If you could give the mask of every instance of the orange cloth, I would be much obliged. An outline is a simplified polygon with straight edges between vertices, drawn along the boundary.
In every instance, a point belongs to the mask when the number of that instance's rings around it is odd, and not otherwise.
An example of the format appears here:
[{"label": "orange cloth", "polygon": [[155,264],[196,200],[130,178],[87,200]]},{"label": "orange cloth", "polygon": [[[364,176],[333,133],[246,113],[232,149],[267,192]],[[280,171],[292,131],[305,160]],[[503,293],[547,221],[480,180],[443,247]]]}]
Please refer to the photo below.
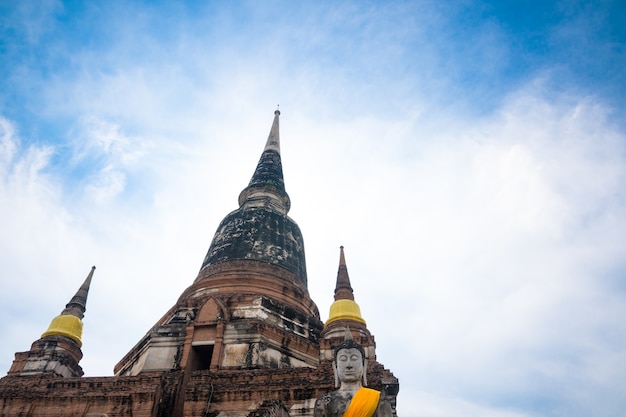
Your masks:
[{"label": "orange cloth", "polygon": [[344,412],[343,417],[371,417],[375,412],[379,402],[380,392],[369,388],[361,387],[355,394],[350,403],[346,411]]}]

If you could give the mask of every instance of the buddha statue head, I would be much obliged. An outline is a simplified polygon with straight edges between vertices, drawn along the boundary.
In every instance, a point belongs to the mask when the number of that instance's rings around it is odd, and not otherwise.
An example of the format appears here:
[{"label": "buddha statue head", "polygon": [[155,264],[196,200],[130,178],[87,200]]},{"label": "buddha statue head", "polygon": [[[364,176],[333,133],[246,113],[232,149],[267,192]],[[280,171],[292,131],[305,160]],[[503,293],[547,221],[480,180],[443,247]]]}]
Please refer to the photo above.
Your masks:
[{"label": "buddha statue head", "polygon": [[332,364],[335,377],[335,386],[339,388],[342,383],[358,383],[363,385],[367,385],[366,372],[366,360],[365,352],[362,346],[355,342],[352,338],[349,329],[347,329],[344,341],[335,347]]}]

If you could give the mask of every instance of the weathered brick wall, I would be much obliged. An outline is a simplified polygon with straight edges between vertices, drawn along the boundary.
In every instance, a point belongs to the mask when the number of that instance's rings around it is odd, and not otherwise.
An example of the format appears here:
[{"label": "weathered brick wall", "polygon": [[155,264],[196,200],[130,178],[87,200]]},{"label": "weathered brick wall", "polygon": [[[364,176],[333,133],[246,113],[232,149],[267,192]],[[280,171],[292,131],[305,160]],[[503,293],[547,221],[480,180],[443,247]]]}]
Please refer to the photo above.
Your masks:
[{"label": "weathered brick wall", "polygon": [[[262,411],[262,405],[275,404],[267,412],[278,412],[275,406],[279,402],[288,410],[294,405],[302,405],[334,389],[334,377],[330,362],[325,361],[317,368],[254,369],[226,371],[197,371],[188,376],[186,382],[183,372],[146,373],[130,377],[103,377],[67,378],[36,376],[10,376],[0,379],[0,416],[23,417],[80,416],[101,413],[111,417],[131,416],[136,417],[197,417],[216,416],[222,411],[239,413],[246,416],[254,409]],[[390,372],[377,363],[372,363],[368,373],[369,386],[392,395],[397,394],[397,381]]]},{"label": "weathered brick wall", "polygon": [[0,416],[18,417],[23,416],[33,417],[64,416],[84,416],[88,413],[104,413],[110,417],[119,416],[148,417],[159,411],[159,400],[164,400],[165,387],[176,384],[172,381],[164,381],[160,374],[131,377],[59,378],[52,377],[30,376],[7,377],[0,379]]},{"label": "weathered brick wall", "polygon": [[[334,390],[334,377],[330,361],[325,361],[317,368],[269,369],[258,369],[239,371],[222,371],[218,373],[207,371],[197,371],[193,373],[185,389],[185,398],[184,417],[200,417],[205,415],[214,416],[223,411],[228,412],[248,410],[256,404],[257,407],[265,401],[280,401],[288,410],[295,404],[300,404]],[[368,375],[369,387],[380,390],[387,390],[389,395],[394,395],[398,392],[385,381],[396,381],[392,374],[380,364],[374,363]]]},{"label": "weathered brick wall", "polygon": [[264,401],[258,409],[250,413],[247,417],[289,417],[288,411],[280,401]]}]

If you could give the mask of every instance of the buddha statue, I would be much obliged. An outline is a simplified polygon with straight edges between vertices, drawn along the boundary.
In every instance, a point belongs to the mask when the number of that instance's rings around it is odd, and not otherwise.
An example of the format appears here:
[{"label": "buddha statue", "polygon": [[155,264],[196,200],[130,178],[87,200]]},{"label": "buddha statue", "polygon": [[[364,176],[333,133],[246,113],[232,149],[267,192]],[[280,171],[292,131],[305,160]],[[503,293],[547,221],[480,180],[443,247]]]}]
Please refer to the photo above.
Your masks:
[{"label": "buddha statue", "polygon": [[[392,409],[384,394],[379,391],[363,387],[367,384],[365,354],[363,348],[349,336],[334,349],[334,355],[332,364],[335,376],[335,386],[339,388],[316,399],[314,410],[314,417],[393,417]],[[346,331],[347,337],[350,331]]]}]

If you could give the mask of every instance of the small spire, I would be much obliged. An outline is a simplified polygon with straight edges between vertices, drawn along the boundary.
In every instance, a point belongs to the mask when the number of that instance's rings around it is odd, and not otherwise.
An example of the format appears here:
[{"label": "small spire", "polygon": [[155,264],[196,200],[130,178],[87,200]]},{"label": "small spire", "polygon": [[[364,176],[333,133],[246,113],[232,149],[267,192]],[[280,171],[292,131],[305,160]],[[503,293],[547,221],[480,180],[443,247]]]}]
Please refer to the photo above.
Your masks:
[{"label": "small spire", "polygon": [[334,297],[335,300],[347,299],[348,300],[354,300],[353,290],[351,286],[345,259],[344,251],[344,247],[340,245],[340,257],[339,266]]},{"label": "small spire", "polygon": [[334,297],[335,300],[330,308],[329,317],[325,324],[325,327],[334,322],[341,320],[348,320],[363,324],[366,324],[365,320],[362,318],[359,305],[354,300],[353,290],[351,286],[345,260],[344,250],[343,246],[340,246],[340,259],[337,280]]},{"label": "small spire", "polygon": [[80,348],[82,345],[82,334],[83,326],[82,319],[86,310],[86,306],[87,298],[92,278],[95,270],[95,266],[93,266],[87,277],[77,292],[67,305],[60,315],[54,318],[51,322],[47,330],[42,334],[42,338],[50,336],[61,336],[66,337],[74,341]]}]

